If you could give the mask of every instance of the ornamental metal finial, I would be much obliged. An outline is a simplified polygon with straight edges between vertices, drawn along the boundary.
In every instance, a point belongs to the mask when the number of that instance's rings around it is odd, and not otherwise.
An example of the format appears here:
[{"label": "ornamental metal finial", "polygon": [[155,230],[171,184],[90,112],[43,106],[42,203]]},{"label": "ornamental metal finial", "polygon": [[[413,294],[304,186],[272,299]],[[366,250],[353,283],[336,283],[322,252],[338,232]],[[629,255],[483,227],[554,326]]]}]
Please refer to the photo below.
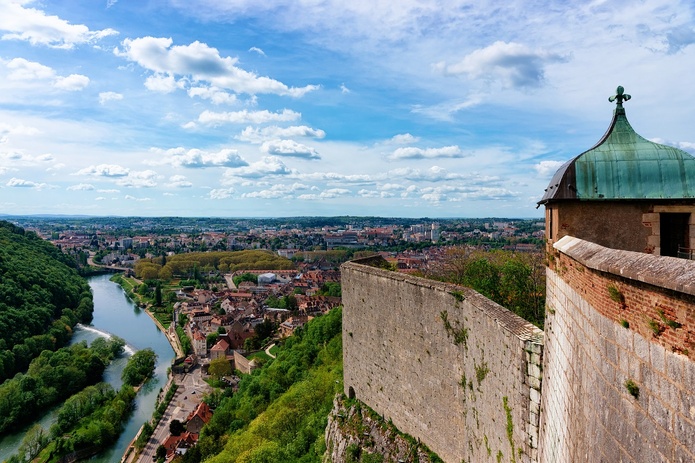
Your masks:
[{"label": "ornamental metal finial", "polygon": [[609,102],[612,102],[617,101],[617,105],[618,107],[622,107],[622,105],[623,101],[627,101],[631,99],[631,95],[627,94],[624,93],[624,89],[622,86],[618,86],[616,92],[617,94],[608,98]]}]

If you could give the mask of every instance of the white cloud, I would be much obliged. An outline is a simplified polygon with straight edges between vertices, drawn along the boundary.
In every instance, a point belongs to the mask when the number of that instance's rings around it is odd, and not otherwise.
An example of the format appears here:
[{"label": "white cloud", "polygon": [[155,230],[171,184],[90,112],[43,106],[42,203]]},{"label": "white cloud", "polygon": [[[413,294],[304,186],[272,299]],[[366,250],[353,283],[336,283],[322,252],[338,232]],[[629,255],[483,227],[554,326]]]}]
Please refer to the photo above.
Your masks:
[{"label": "white cloud", "polygon": [[280,184],[274,184],[269,189],[241,194],[243,198],[277,199],[286,198],[291,198],[294,192],[311,189],[306,184],[295,183],[290,185]]},{"label": "white cloud", "polygon": [[71,91],[78,91],[83,89],[89,85],[90,79],[84,75],[72,74],[70,76],[64,77],[57,77],[54,83],[54,87],[62,90]]},{"label": "white cloud", "polygon": [[297,157],[307,159],[320,159],[321,157],[315,149],[291,140],[275,140],[271,141],[265,142],[261,145],[261,151],[271,155],[294,157]]},{"label": "white cloud", "polygon": [[48,186],[46,183],[39,183],[31,181],[13,177],[6,184],[6,186],[10,187],[23,188],[27,188],[42,189]]},{"label": "white cloud", "polygon": [[72,191],[90,191],[95,189],[94,185],[81,183],[79,184],[73,185],[66,188],[67,190]]},{"label": "white cloud", "polygon": [[340,85],[341,93],[345,94],[350,93],[350,91],[348,87],[346,87],[344,83]]},{"label": "white cloud", "polygon": [[222,199],[226,199],[232,196],[235,191],[234,188],[229,187],[231,188],[221,189],[212,189],[209,193],[209,198],[212,199],[220,200]]},{"label": "white cloud", "polygon": [[492,82],[498,82],[505,86],[516,87],[537,87],[544,81],[544,68],[547,64],[566,61],[566,58],[559,54],[541,50],[533,50],[522,44],[511,42],[496,41],[490,46],[473,51],[457,63],[449,64],[442,62],[436,64],[434,68],[448,75],[464,75],[472,79],[481,79]]},{"label": "white cloud", "polygon": [[173,75],[158,73],[147,77],[144,84],[147,89],[155,92],[167,94],[175,91],[175,90],[183,88],[183,82],[177,82]]},{"label": "white cloud", "polygon": [[390,139],[385,142],[385,144],[404,145],[416,143],[421,139],[409,133],[405,133],[403,134],[398,134],[394,136]]},{"label": "white cloud", "polygon": [[325,137],[326,133],[320,129],[316,129],[306,126],[293,126],[287,127],[269,126],[261,128],[248,126],[236,138],[240,140],[255,143],[260,143],[266,141],[284,138],[303,137],[309,137],[321,139]]},{"label": "white cloud", "polygon": [[197,82],[201,81],[208,82],[216,87],[227,89],[237,93],[245,93],[250,95],[261,94],[273,94],[300,97],[311,91],[318,89],[317,85],[309,85],[300,88],[288,86],[274,79],[259,76],[252,72],[246,71],[236,66],[238,59],[229,57],[221,57],[218,50],[200,42],[196,41],[188,45],[174,45],[171,38],[142,37],[135,39],[126,39],[122,42],[123,50],[115,49],[116,54],[138,64],[145,69],[159,74],[189,76],[191,80]]},{"label": "white cloud", "polygon": [[250,52],[255,52],[262,56],[266,56],[265,52],[261,49],[257,47],[254,46],[249,49]]},{"label": "white cloud", "polygon": [[275,156],[266,156],[261,160],[244,167],[234,168],[227,169],[224,174],[223,183],[227,184],[235,182],[231,177],[250,178],[262,178],[267,176],[288,175],[292,173],[292,170],[287,167],[281,160],[281,159]]},{"label": "white cloud", "polygon": [[438,166],[433,166],[426,170],[407,168],[395,169],[389,172],[389,178],[405,178],[414,181],[424,181],[437,182],[451,180],[459,180],[464,178],[464,176],[460,174],[448,172],[446,169]]},{"label": "white cloud", "polygon": [[110,91],[108,92],[103,92],[99,93],[99,103],[102,105],[110,101],[116,101],[121,100],[123,99],[123,95],[115,92]]},{"label": "white cloud", "polygon": [[296,199],[305,200],[313,200],[332,199],[340,197],[348,196],[352,194],[351,190],[340,188],[334,188],[323,191],[319,194],[309,194],[299,195]]},{"label": "white cloud", "polygon": [[163,157],[153,161],[148,161],[148,163],[153,165],[170,164],[176,167],[193,168],[220,167],[236,167],[247,166],[248,164],[239,154],[237,150],[231,149],[223,149],[217,152],[209,152],[197,149],[191,149],[187,151],[181,147],[166,150],[162,150],[157,148],[152,148],[151,151]]},{"label": "white cloud", "polygon": [[128,176],[129,173],[129,169],[118,165],[102,164],[97,165],[92,165],[82,169],[72,175],[84,175],[96,177],[103,177],[120,178]]},{"label": "white cloud", "polygon": [[543,160],[533,166],[537,173],[539,177],[544,178],[548,178],[552,176],[564,163],[563,161]]},{"label": "white cloud", "polygon": [[14,58],[8,62],[4,62],[0,60],[7,68],[10,72],[7,77],[10,80],[26,83],[37,81],[49,81],[52,87],[64,91],[76,91],[84,89],[90,82],[89,78],[83,75],[76,74],[72,74],[66,77],[57,75],[54,69],[36,62],[29,61],[23,58]]},{"label": "white cloud", "polygon": [[95,201],[102,201],[106,200],[106,198],[101,196],[97,197],[96,196]]},{"label": "white cloud", "polygon": [[140,202],[151,201],[151,198],[146,197],[142,198],[135,197],[131,195],[126,195],[125,194],[124,199],[129,200]]},{"label": "white cloud", "polygon": [[431,148],[423,149],[415,147],[407,147],[397,148],[388,158],[396,160],[409,159],[422,159],[445,158],[462,158],[464,155],[459,146],[453,145],[440,148]]},{"label": "white cloud", "polygon": [[71,49],[76,45],[95,42],[105,37],[119,33],[112,29],[105,29],[97,31],[91,31],[87,26],[71,24],[57,16],[49,15],[38,9],[23,7],[29,0],[5,0],[0,3],[0,30],[5,32],[0,38],[4,40],[18,40],[27,41],[33,45],[44,45],[55,48]]},{"label": "white cloud", "polygon": [[226,92],[214,86],[208,87],[200,86],[198,87],[192,87],[188,89],[188,95],[192,97],[198,97],[202,99],[210,100],[214,105],[227,104],[233,104],[237,102],[237,98],[236,95]]},{"label": "white cloud", "polygon": [[130,171],[126,177],[121,177],[115,182],[120,186],[135,188],[152,188],[157,186],[157,181],[158,177],[157,173],[151,170],[146,170],[144,171]]},{"label": "white cloud", "polygon": [[175,188],[189,188],[194,185],[189,181],[188,181],[186,177],[182,175],[174,175],[169,178],[168,186]]},{"label": "white cloud", "polygon": [[115,194],[120,192],[120,190],[116,189],[100,189],[96,191],[100,193],[102,193]]},{"label": "white cloud", "polygon": [[301,118],[301,114],[288,109],[283,109],[281,112],[273,113],[267,110],[253,111],[244,110],[233,112],[213,112],[207,110],[200,114],[198,120],[200,123],[217,126],[223,123],[234,123],[238,124],[245,123],[249,123],[260,124],[270,122],[284,122],[297,120]]}]

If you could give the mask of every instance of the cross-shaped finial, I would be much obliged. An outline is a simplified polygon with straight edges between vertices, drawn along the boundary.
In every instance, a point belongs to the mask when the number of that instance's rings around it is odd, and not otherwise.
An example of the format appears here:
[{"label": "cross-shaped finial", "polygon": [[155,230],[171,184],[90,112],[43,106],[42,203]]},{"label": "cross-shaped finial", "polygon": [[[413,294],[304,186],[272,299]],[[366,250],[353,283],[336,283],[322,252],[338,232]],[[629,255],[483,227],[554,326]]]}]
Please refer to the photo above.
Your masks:
[{"label": "cross-shaped finial", "polygon": [[617,94],[608,98],[609,102],[617,101],[617,105],[618,107],[622,107],[622,105],[623,101],[627,101],[631,99],[631,95],[627,94],[624,93],[624,89],[622,86],[618,86],[616,92]]}]

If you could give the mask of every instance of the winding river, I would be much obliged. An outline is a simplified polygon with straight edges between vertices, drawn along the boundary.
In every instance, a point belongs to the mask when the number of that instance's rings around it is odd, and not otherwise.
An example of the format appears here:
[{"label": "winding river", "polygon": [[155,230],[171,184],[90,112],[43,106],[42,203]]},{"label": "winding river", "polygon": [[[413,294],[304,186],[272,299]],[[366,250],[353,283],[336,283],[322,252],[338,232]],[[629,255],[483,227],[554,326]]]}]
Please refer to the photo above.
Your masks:
[{"label": "winding river", "polygon": [[[150,317],[129,300],[120,286],[110,281],[110,275],[101,275],[88,279],[94,298],[94,316],[91,326],[77,326],[74,332],[72,342],[79,342],[85,340],[89,343],[98,336],[116,335],[124,339],[127,343],[125,355],[115,360],[106,370],[104,379],[116,389],[120,388],[122,383],[120,377],[129,355],[140,349],[149,347],[153,349],[158,357],[155,376],[138,394],[136,400],[136,408],[119,439],[112,447],[88,461],[98,463],[117,463],[143,423],[151,417],[159,390],[165,385],[167,378],[167,371],[174,357],[174,352],[163,333],[160,332]],[[0,461],[4,461],[16,451],[20,444],[26,429],[0,438]],[[38,422],[47,430],[55,419],[55,410],[40,418]]]}]

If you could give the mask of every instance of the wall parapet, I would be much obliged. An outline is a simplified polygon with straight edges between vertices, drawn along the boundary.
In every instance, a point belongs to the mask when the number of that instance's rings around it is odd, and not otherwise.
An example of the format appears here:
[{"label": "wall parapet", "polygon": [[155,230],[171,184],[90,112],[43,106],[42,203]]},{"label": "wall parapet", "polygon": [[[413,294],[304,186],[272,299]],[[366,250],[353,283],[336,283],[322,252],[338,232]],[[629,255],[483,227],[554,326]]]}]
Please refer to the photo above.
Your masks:
[{"label": "wall parapet", "polygon": [[628,279],[642,282],[679,292],[695,296],[695,261],[673,257],[657,256],[651,254],[607,248],[594,243],[570,236],[565,236],[552,245],[555,249],[570,257],[588,268],[620,276]]},{"label": "wall parapet", "polygon": [[386,419],[391,419],[400,430],[420,439],[447,462],[473,461],[479,462],[504,460],[525,463],[538,462],[539,431],[544,333],[540,329],[471,289],[378,268],[384,263],[372,259],[349,262],[342,265],[343,308],[344,382],[347,395],[357,397]]}]

